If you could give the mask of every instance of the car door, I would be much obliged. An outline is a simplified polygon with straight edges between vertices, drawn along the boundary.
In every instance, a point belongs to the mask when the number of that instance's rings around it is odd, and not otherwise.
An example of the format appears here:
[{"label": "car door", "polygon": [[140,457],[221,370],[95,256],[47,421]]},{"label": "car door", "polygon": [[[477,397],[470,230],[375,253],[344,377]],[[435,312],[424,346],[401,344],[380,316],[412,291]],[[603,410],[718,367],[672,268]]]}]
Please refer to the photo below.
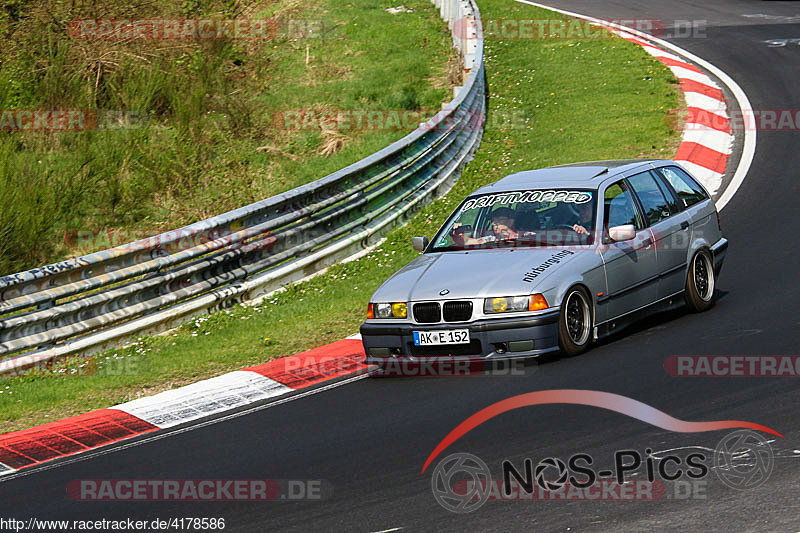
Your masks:
[{"label": "car door", "polygon": [[[602,191],[604,240],[601,250],[606,275],[607,291],[602,296],[598,296],[597,323],[601,323],[631,312],[656,300],[658,267],[652,232],[647,228],[629,184],[623,179],[610,184]],[[632,223],[636,231],[635,238],[629,241],[612,242],[607,238],[608,228]]]},{"label": "car door", "polygon": [[652,171],[646,171],[627,178],[642,208],[646,222],[653,233],[659,273],[658,290],[658,299],[667,297],[682,291],[685,287],[688,249],[691,241],[691,222],[689,213],[685,210],[680,210],[678,200],[661,176]]}]

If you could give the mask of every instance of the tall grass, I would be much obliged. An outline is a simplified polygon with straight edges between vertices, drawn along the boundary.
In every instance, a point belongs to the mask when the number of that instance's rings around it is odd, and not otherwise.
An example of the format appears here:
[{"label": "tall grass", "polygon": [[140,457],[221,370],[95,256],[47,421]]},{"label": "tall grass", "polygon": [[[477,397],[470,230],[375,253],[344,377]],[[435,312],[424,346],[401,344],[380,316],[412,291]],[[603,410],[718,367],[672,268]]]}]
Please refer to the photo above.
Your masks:
[{"label": "tall grass", "polygon": [[[98,115],[97,127],[83,132],[0,132],[0,275],[90,251],[76,248],[65,236],[80,231],[139,229],[148,231],[167,230],[273,195],[344,167],[402,136],[405,132],[347,132],[330,145],[326,131],[282,131],[275,128],[274,112],[289,109],[408,109],[437,108],[450,95],[446,65],[451,56],[449,37],[431,4],[424,0],[405,2],[416,11],[396,16],[384,12],[392,1],[355,0],[343,5],[338,0],[238,2],[231,0],[162,0],[126,5],[109,0],[0,0],[0,109],[88,109]],[[265,41],[224,40],[196,41],[89,41],[72,39],[66,31],[70,20],[85,18],[167,18],[172,17],[321,19],[327,33],[319,39],[297,40],[284,35]]]}]

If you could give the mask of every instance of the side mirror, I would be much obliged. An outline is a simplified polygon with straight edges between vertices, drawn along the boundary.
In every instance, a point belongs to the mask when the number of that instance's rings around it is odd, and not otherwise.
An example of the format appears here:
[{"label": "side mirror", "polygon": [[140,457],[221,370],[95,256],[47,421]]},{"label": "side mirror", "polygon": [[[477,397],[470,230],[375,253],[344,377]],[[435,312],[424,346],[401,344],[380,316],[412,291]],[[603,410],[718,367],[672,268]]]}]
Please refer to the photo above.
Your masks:
[{"label": "side mirror", "polygon": [[412,246],[415,251],[422,253],[427,247],[429,243],[428,237],[421,237],[417,236],[412,238]]},{"label": "side mirror", "polygon": [[631,224],[624,225],[612,227],[608,230],[610,239],[615,242],[625,241],[633,239],[636,235],[635,227]]}]

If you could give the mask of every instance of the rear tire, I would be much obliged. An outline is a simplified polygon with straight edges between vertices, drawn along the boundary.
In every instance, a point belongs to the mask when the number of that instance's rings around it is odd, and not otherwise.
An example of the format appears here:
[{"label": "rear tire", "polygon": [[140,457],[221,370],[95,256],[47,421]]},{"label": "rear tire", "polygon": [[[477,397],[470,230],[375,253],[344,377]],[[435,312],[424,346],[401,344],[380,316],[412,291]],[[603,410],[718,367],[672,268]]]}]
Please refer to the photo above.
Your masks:
[{"label": "rear tire", "polygon": [[689,265],[684,296],[687,306],[694,312],[701,312],[706,310],[713,306],[713,296],[715,285],[715,277],[713,260],[710,254],[707,250],[703,249],[696,253]]},{"label": "rear tire", "polygon": [[593,320],[591,299],[587,292],[581,287],[573,287],[567,293],[563,300],[559,317],[559,345],[563,353],[568,356],[578,355],[586,351],[592,342]]}]

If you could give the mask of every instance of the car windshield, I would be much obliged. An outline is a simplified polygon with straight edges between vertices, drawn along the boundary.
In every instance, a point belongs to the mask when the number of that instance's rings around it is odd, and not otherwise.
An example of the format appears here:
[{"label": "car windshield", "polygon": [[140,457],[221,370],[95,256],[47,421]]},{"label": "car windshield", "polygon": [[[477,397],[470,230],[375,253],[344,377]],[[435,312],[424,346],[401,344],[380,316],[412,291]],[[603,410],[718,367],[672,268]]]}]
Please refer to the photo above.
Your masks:
[{"label": "car windshield", "polygon": [[470,197],[454,212],[436,236],[429,251],[436,252],[455,250],[509,247],[562,246],[592,244],[595,225],[596,190],[556,189],[530,189],[510,192],[493,193]]}]

